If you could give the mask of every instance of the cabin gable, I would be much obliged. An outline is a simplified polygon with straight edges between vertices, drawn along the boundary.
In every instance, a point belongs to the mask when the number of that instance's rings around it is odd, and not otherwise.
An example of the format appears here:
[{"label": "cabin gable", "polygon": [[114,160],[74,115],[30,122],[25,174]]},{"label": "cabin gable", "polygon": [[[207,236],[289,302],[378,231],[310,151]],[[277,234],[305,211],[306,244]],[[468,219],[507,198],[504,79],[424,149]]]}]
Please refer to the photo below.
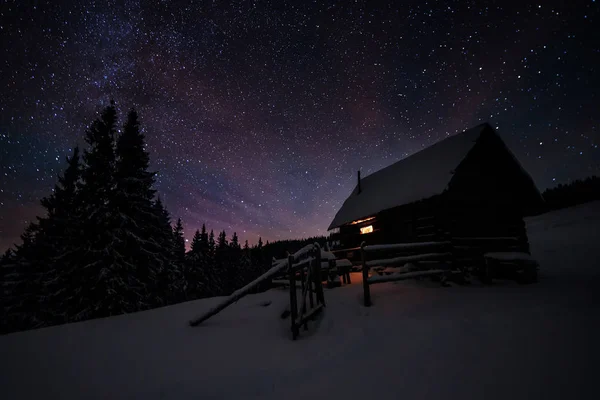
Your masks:
[{"label": "cabin gable", "polygon": [[531,178],[502,140],[491,127],[486,127],[483,131],[471,150],[456,168],[446,190],[449,201],[471,206],[484,206],[488,208],[510,208],[512,212],[522,215],[534,208],[541,206],[543,201],[540,194]]},{"label": "cabin gable", "polygon": [[452,237],[499,236],[524,238],[522,242],[527,247],[523,216],[543,204],[542,197],[531,178],[491,126],[484,124],[440,142],[369,176],[363,181],[361,194],[356,188],[344,203],[332,222],[329,229],[339,227],[338,237],[342,247],[354,247],[365,241],[370,244],[446,240]]}]

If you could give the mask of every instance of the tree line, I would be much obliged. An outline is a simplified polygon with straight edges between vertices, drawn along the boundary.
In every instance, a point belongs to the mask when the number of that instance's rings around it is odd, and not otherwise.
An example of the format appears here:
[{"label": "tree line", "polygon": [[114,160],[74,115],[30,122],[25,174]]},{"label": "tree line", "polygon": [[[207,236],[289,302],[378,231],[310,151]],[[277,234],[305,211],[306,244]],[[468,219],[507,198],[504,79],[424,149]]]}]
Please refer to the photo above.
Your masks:
[{"label": "tree line", "polygon": [[3,314],[0,329],[3,333],[140,311],[209,296],[225,295],[253,280],[271,265],[265,256],[262,240],[251,248],[246,241],[242,247],[235,232],[229,239],[224,230],[216,236],[204,226],[194,234],[190,250],[186,252],[181,218],[172,227],[170,215],[154,188],[156,174],[149,170],[149,155],[145,148],[145,137],[141,130],[138,115],[135,110],[130,110],[119,134],[116,107],[112,101],[85,132],[86,147],[83,151],[75,147],[51,194],[40,201],[46,214],[29,225],[21,236],[22,243],[7,251],[0,261],[0,282]]},{"label": "tree line", "polygon": [[596,200],[600,200],[600,177],[592,176],[582,180],[578,179],[568,184],[560,184],[556,187],[545,190],[542,195],[545,201],[545,211],[555,210],[573,206]]}]

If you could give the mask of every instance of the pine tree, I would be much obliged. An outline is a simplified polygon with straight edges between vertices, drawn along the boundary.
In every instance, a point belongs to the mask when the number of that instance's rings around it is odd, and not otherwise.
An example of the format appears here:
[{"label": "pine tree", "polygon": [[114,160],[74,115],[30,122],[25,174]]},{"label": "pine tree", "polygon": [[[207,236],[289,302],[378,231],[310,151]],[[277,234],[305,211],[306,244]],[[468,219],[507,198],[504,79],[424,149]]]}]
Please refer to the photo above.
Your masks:
[{"label": "pine tree", "polygon": [[227,240],[226,233],[225,231],[221,231],[219,235],[217,241],[217,248],[218,250],[222,250],[226,248],[229,244]]},{"label": "pine tree", "polygon": [[3,254],[1,258],[0,259],[0,266],[9,264],[12,260],[14,256],[14,253],[12,249],[10,248],[8,248]]},{"label": "pine tree", "polygon": [[66,234],[74,232],[68,232],[72,222],[72,218],[74,211],[78,206],[76,195],[78,186],[82,171],[78,145],[76,146],[71,157],[66,158],[68,165],[63,176],[58,175],[58,182],[51,195],[42,199],[41,204],[46,209],[47,215],[45,218],[39,218],[40,230],[48,237],[55,241],[51,246],[55,250],[58,243],[62,248],[71,237]]},{"label": "pine tree", "polygon": [[117,116],[114,102],[103,110],[99,119],[95,120],[87,131],[85,139],[90,148],[85,150],[83,156],[84,164],[81,183],[78,189],[77,200],[82,205],[77,215],[80,234],[74,246],[78,250],[66,262],[67,272],[71,282],[67,296],[68,300],[60,307],[67,312],[71,320],[78,320],[113,315],[137,310],[127,296],[128,292],[136,293],[135,289],[131,290],[128,280],[134,275],[134,266],[127,264],[119,253],[117,247],[119,239],[117,233],[119,225],[118,216],[115,211],[115,140]]},{"label": "pine tree", "polygon": [[240,246],[238,237],[236,232],[234,232],[232,238],[231,243],[231,247],[234,249],[240,249]]},{"label": "pine tree", "polygon": [[215,236],[213,230],[211,230],[208,240],[208,248],[206,262],[206,281],[207,291],[212,296],[222,295],[224,293],[222,272],[219,266],[217,253],[218,253],[217,247],[218,247],[215,241]]},{"label": "pine tree", "polygon": [[7,333],[15,328],[12,325],[13,321],[9,319],[10,315],[9,310],[11,304],[10,300],[13,293],[12,288],[14,271],[14,251],[10,248],[5,252],[0,260],[0,334]]},{"label": "pine tree", "polygon": [[196,230],[191,243],[190,250],[186,255],[185,274],[185,279],[187,283],[186,298],[190,300],[201,298],[208,295],[206,286],[207,276],[207,260],[205,252],[203,250],[202,237],[200,231]]},{"label": "pine tree", "polygon": [[182,267],[185,261],[185,254],[186,250],[185,245],[185,239],[183,233],[183,228],[181,218],[178,218],[176,225],[173,230],[174,250],[173,249],[174,255],[174,259],[177,264]]},{"label": "pine tree", "polygon": [[158,268],[158,286],[156,292],[152,295],[152,300],[156,302],[156,305],[165,305],[175,303],[184,300],[184,290],[185,284],[183,270],[176,265],[172,258],[173,239],[169,213],[163,205],[160,197],[154,202],[154,213],[158,218],[157,223],[154,228],[153,239],[158,245],[159,251],[155,256]]},{"label": "pine tree", "polygon": [[[267,268],[264,264],[265,264],[265,261],[263,251],[263,244],[262,239],[260,236],[257,245],[253,250],[254,250],[253,261],[255,263],[256,267],[260,272],[260,273],[264,272]],[[270,264],[268,267],[270,268]]]},{"label": "pine tree", "polygon": [[78,198],[78,187],[82,172],[79,154],[79,148],[75,146],[72,156],[67,158],[67,167],[63,176],[58,175],[58,183],[50,196],[42,199],[41,203],[48,213],[45,218],[39,218],[40,232],[36,239],[36,249],[43,258],[45,267],[40,276],[41,281],[40,288],[40,309],[45,326],[64,322],[68,319],[64,305],[69,291],[70,279],[68,265],[72,265],[75,261],[72,256],[79,250],[75,245],[78,243],[80,235],[80,225],[76,217],[80,214],[81,205]]},{"label": "pine tree", "polygon": [[16,249],[14,253],[14,264],[9,278],[10,284],[5,302],[6,312],[4,318],[10,330],[22,330],[41,326],[38,308],[38,300],[40,285],[40,274],[41,262],[35,249],[36,238],[39,234],[39,225],[31,222],[20,237],[22,242],[20,245],[15,245]]},{"label": "pine tree", "polygon": [[228,294],[237,288],[239,281],[238,270],[239,272],[239,258],[236,259],[236,245],[239,249],[239,245],[237,235],[232,236],[232,244],[228,243],[227,239],[226,232],[222,231],[218,237],[216,249],[215,264],[215,277],[220,278],[221,282],[220,288],[222,294]]},{"label": "pine tree", "polygon": [[214,259],[215,255],[216,248],[215,239],[214,233],[212,229],[211,230],[208,241],[208,254],[209,258]]},{"label": "pine tree", "polygon": [[[209,237],[206,230],[205,224],[202,225],[202,230],[200,234],[201,251],[204,256],[207,257],[209,256]],[[213,239],[214,241],[214,236]]]},{"label": "pine tree", "polygon": [[238,237],[236,232],[234,232],[229,246],[227,260],[226,269],[228,276],[230,284],[230,290],[232,291],[242,287],[244,282],[245,278],[241,269],[242,253]]},{"label": "pine tree", "polygon": [[196,230],[196,231],[193,237],[190,249],[191,254],[199,256],[202,254],[202,238],[201,234],[199,230]]},{"label": "pine tree", "polygon": [[[243,248],[241,252],[240,265],[240,274],[242,278],[241,287],[249,283],[255,279],[260,275],[257,271],[256,267],[253,263],[251,253],[251,249],[248,243],[247,239],[244,244]],[[259,289],[257,287],[257,292]]]},{"label": "pine tree", "polygon": [[145,137],[141,131],[137,113],[132,109],[128,114],[122,133],[118,138],[116,144],[115,191],[114,200],[114,211],[118,215],[116,236],[118,240],[116,246],[123,262],[131,271],[124,279],[128,288],[123,294],[125,300],[135,311],[162,304],[165,293],[159,293],[159,286],[169,282],[160,282],[159,278],[167,266],[173,259],[173,240],[169,217],[161,202],[153,203],[155,174],[149,171],[149,155],[145,148]]},{"label": "pine tree", "polygon": [[74,238],[79,237],[73,218],[77,213],[76,190],[81,172],[79,154],[79,149],[75,147],[72,157],[67,157],[67,166],[64,175],[58,175],[58,181],[51,195],[42,199],[41,204],[46,211],[46,215],[38,218],[38,223],[31,223],[21,237],[23,243],[18,246],[13,258],[12,251],[10,257],[13,271],[10,275],[10,282],[6,283],[3,295],[6,307],[11,310],[7,317],[17,324],[12,328],[23,329],[50,325],[60,321],[64,318],[56,318],[55,314],[60,314],[56,302],[68,281],[63,266],[71,248]]},{"label": "pine tree", "polygon": [[[4,317],[5,308],[8,304],[6,300],[7,300],[9,293],[8,286],[9,278],[8,280],[10,274],[9,269],[12,264],[14,260],[14,252],[12,248],[8,248],[3,254],[0,260],[0,305],[2,312],[2,316]],[[5,324],[4,318],[0,318],[0,328],[4,328]],[[3,332],[3,329],[0,329],[0,332]]]},{"label": "pine tree", "polygon": [[211,269],[210,280],[210,285],[214,288],[216,295],[222,295],[227,294],[230,290],[230,283],[228,278],[226,266],[227,266],[228,258],[229,245],[227,240],[225,231],[221,231],[218,236],[215,249],[213,265]]}]

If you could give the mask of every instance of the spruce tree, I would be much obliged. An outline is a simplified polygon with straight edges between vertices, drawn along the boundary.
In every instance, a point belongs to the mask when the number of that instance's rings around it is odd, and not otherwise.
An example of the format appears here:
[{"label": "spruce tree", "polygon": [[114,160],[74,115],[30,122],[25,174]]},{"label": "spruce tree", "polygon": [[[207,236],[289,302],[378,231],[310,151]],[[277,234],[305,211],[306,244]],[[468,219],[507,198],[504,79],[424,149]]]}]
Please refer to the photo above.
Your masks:
[{"label": "spruce tree", "polygon": [[63,175],[58,175],[58,182],[51,195],[42,199],[41,203],[48,213],[45,218],[39,218],[40,233],[36,239],[38,253],[43,256],[45,267],[40,276],[41,280],[40,294],[42,298],[40,302],[40,311],[42,312],[45,325],[50,325],[67,321],[67,310],[63,308],[69,294],[70,279],[68,266],[74,263],[73,255],[77,253],[77,245],[80,234],[80,227],[79,222],[76,218],[80,213],[81,206],[78,196],[78,187],[82,172],[78,147],[74,147],[72,156],[67,158],[67,167]]},{"label": "spruce tree", "polygon": [[263,251],[263,244],[262,239],[260,236],[257,245],[254,249],[253,261],[256,265],[258,269],[261,273],[265,271],[267,269],[271,267],[269,263],[268,268],[264,265],[265,261]]},{"label": "spruce tree", "polygon": [[191,245],[190,248],[190,254],[193,255],[200,256],[202,253],[202,239],[201,234],[199,230],[196,230],[196,231],[192,239]]},{"label": "spruce tree", "polygon": [[226,237],[226,233],[225,231],[221,231],[219,235],[217,241],[217,250],[221,250],[221,251],[225,250],[228,246],[229,244]]},{"label": "spruce tree", "polygon": [[[132,109],[128,114],[122,133],[118,138],[116,144],[115,191],[114,202],[114,211],[118,216],[117,223],[118,251],[123,261],[131,270],[129,275],[125,277],[129,291],[125,294],[125,301],[136,310],[139,310],[162,304],[163,294],[158,293],[160,284],[159,277],[165,266],[172,258],[172,233],[169,222],[153,204],[154,190],[154,173],[149,171],[149,155],[145,149],[145,137],[141,131],[137,113]],[[169,236],[168,244],[164,247],[165,236]]]},{"label": "spruce tree", "polygon": [[173,237],[174,245],[173,250],[175,263],[176,262],[179,266],[183,267],[185,260],[185,254],[186,250],[185,245],[185,239],[183,233],[183,228],[181,218],[178,218],[177,222],[173,230]]},{"label": "spruce tree", "polygon": [[10,248],[5,252],[0,260],[0,334],[7,333],[15,328],[11,326],[12,322],[9,318],[10,297],[12,294],[12,284],[14,272],[14,251]]},{"label": "spruce tree", "polygon": [[218,264],[217,249],[217,244],[215,241],[215,236],[213,230],[211,230],[208,239],[208,247],[205,267],[206,269],[206,276],[205,280],[207,292],[212,296],[222,295],[224,293],[223,286],[223,276]]},{"label": "spruce tree", "polygon": [[239,239],[236,232],[234,232],[232,238],[231,243],[231,247],[234,249],[240,249]]},{"label": "spruce tree", "polygon": [[77,192],[77,200],[82,205],[77,215],[80,234],[73,246],[77,249],[66,266],[71,282],[68,299],[60,308],[67,311],[71,320],[80,320],[119,314],[136,310],[135,302],[127,298],[127,293],[136,293],[137,287],[132,289],[129,281],[134,275],[134,266],[126,262],[118,251],[119,239],[117,232],[119,225],[119,217],[115,211],[115,140],[117,116],[114,101],[102,111],[100,118],[94,121],[86,133],[86,141],[89,146],[83,154],[84,165],[81,182]]},{"label": "spruce tree", "polygon": [[[215,278],[217,278],[221,281],[220,288],[221,294],[229,294],[237,288],[238,282],[237,277],[238,267],[236,262],[234,259],[233,241],[231,244],[227,241],[226,231],[222,231],[218,237],[216,246],[215,267]],[[237,240],[237,235],[235,239]]]},{"label": "spruce tree", "polygon": [[17,246],[17,251],[11,261],[13,272],[9,275],[10,281],[5,282],[4,303],[9,311],[7,317],[16,323],[14,329],[25,329],[50,325],[64,320],[63,312],[57,302],[68,283],[68,277],[63,267],[70,254],[73,238],[78,237],[77,226],[72,216],[77,214],[76,191],[81,171],[80,167],[79,150],[76,146],[71,157],[67,157],[68,166],[64,174],[58,176],[58,181],[51,195],[42,199],[41,204],[46,212],[44,217],[38,217],[38,222],[30,224],[21,237],[23,243]]},{"label": "spruce tree", "polygon": [[10,248],[8,248],[3,254],[1,258],[0,259],[0,266],[5,265],[7,265],[12,261],[14,254],[13,250]]},{"label": "spruce tree", "polygon": [[[205,224],[202,225],[202,230],[200,234],[201,251],[205,258],[209,256],[209,237],[206,230]],[[214,241],[214,236],[213,239]]]},{"label": "spruce tree", "polygon": [[211,230],[208,241],[208,256],[210,259],[214,259],[215,255],[216,247],[215,238],[213,230],[211,228]]},{"label": "spruce tree", "polygon": [[190,250],[186,255],[185,271],[184,273],[187,284],[186,299],[191,300],[204,297],[204,296],[208,295],[205,284],[206,280],[206,257],[203,251],[203,247],[200,230],[196,230],[191,243]]},{"label": "spruce tree", "polygon": [[211,286],[213,286],[216,294],[220,295],[229,294],[231,285],[228,279],[227,270],[226,268],[229,254],[229,244],[226,237],[226,232],[223,231],[218,234],[214,255],[214,259],[210,274]]},{"label": "spruce tree", "polygon": [[[247,239],[244,244],[243,248],[241,252],[240,265],[240,274],[242,281],[241,286],[248,284],[259,276],[254,265],[252,261],[251,250]],[[257,292],[260,288],[256,288],[258,289],[253,292]]]},{"label": "spruce tree", "polygon": [[241,267],[242,255],[241,247],[239,243],[239,239],[235,231],[232,236],[231,242],[229,246],[228,253],[226,269],[227,271],[231,287],[230,288],[232,291],[242,287],[245,280]]},{"label": "spruce tree", "polygon": [[40,229],[38,224],[31,222],[20,236],[22,243],[15,246],[14,264],[11,272],[8,278],[9,282],[7,296],[5,300],[6,312],[4,317],[11,330],[22,330],[42,326],[40,319],[40,314],[38,308],[39,294],[41,279],[41,270],[42,260],[39,259],[35,248],[36,242]]},{"label": "spruce tree", "polygon": [[173,238],[169,214],[159,197],[154,203],[154,213],[157,218],[152,235],[152,239],[158,246],[158,253],[154,255],[155,260],[157,267],[158,278],[156,291],[153,293],[152,300],[157,306],[172,304],[183,300],[183,293],[185,285],[183,273],[183,270],[176,265],[172,258]]}]

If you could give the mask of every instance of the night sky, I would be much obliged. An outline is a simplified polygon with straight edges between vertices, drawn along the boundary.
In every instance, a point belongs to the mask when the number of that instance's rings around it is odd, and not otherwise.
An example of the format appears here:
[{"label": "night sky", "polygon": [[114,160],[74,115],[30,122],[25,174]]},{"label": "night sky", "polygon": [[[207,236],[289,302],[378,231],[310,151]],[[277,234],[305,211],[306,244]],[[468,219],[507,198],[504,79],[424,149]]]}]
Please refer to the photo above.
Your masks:
[{"label": "night sky", "polygon": [[138,110],[146,133],[153,169],[158,171],[157,188],[173,217],[182,217],[188,238],[204,221],[210,229],[236,231],[242,240],[293,238],[324,233],[335,213],[356,183],[356,172],[360,167],[364,176],[455,133],[487,120],[495,127],[542,189],[600,172],[600,109],[598,102],[600,83],[600,33],[596,1],[519,2],[403,1],[380,7],[361,1],[232,2],[172,1],[3,1],[0,7],[0,250],[14,243],[28,222],[41,212],[38,199],[49,194],[74,144],[83,144],[84,130],[113,97],[122,114],[132,106]]}]

